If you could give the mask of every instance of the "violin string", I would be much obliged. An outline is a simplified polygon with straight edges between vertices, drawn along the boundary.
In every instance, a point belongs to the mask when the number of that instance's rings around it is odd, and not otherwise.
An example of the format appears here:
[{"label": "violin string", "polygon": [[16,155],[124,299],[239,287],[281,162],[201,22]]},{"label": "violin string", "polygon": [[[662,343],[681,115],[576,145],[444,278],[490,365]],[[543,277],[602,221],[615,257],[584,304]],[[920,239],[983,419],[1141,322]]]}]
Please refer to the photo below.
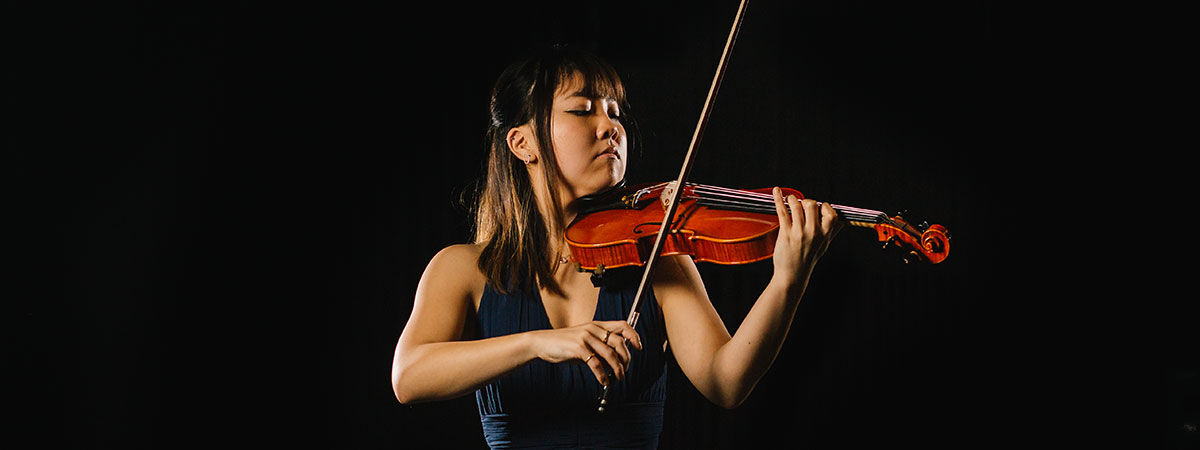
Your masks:
[{"label": "violin string", "polygon": [[[776,213],[774,205],[765,205],[758,203],[749,203],[718,199],[702,199],[697,202],[702,206],[706,206],[768,214]],[[880,217],[872,215],[866,215],[850,212],[839,212],[839,217],[846,220],[861,222],[880,223]]]},{"label": "violin string", "polygon": [[[753,212],[772,213],[776,212],[773,202],[769,203],[755,201],[749,202],[745,202],[719,198],[709,197],[702,197],[697,202],[703,205],[710,206],[732,207],[732,208],[752,210]],[[874,214],[870,214],[849,210],[841,210],[835,206],[835,209],[843,219],[855,221],[863,221],[876,222],[881,216]]]},{"label": "violin string", "polygon": [[[699,198],[707,200],[723,200],[717,197],[730,198],[752,202],[763,206],[760,212],[775,212],[773,195],[732,189],[698,185],[693,188],[694,193],[699,190]],[[874,210],[830,204],[844,219],[856,221],[864,221],[877,223],[890,222],[882,212]],[[733,202],[729,204],[737,204],[740,202]]]},{"label": "violin string", "polygon": [[[721,192],[743,197],[764,199],[773,204],[773,195],[769,194],[713,186],[703,185],[695,185],[695,187],[709,192]],[[851,210],[873,215],[878,214],[882,215],[883,213],[879,211],[862,208],[853,207],[833,204],[830,205],[841,210]]]},{"label": "violin string", "polygon": [[[701,200],[701,205],[714,206],[767,214],[776,212],[774,204],[774,198],[772,194],[694,183],[686,183],[686,193],[690,192],[694,198]],[[829,205],[844,219],[853,221],[897,225],[885,213],[876,210],[833,204]],[[664,182],[645,188],[646,192],[656,192],[660,194],[670,183]]]},{"label": "violin string", "polygon": [[[696,196],[704,204],[752,210],[755,212],[768,213],[776,212],[773,199],[764,199],[757,196],[743,196],[718,193],[714,194]],[[883,221],[884,217],[881,212],[851,207],[845,207],[838,205],[830,204],[841,217],[848,220],[878,223]]]},{"label": "violin string", "polygon": [[[874,210],[831,204],[830,205],[841,214],[847,213],[874,218],[878,216],[886,216],[882,212]],[[740,195],[732,195],[735,197],[755,199],[773,206],[774,202],[773,196],[761,193],[747,192],[743,191]]]}]

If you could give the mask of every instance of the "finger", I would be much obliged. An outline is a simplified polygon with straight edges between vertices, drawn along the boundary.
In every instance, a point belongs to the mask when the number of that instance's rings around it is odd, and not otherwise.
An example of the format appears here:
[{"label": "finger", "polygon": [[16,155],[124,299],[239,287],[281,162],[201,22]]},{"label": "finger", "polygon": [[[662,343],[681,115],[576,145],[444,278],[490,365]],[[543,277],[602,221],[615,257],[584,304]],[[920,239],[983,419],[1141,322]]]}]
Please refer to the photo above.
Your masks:
[{"label": "finger", "polygon": [[786,209],[780,188],[776,187],[773,190],[773,194],[776,210],[779,220],[780,228],[785,230],[790,228],[791,220]]},{"label": "finger", "polygon": [[644,350],[644,348],[639,334],[631,328],[620,331],[623,342],[628,343],[632,343],[634,348],[638,350]]},{"label": "finger", "polygon": [[806,216],[798,198],[793,195],[789,195],[787,199],[790,211],[791,211],[792,225],[792,231],[802,231],[805,223],[808,218]]},{"label": "finger", "polygon": [[602,322],[593,322],[588,324],[587,331],[593,336],[598,339],[603,340],[605,335],[609,332],[609,328]]},{"label": "finger", "polygon": [[803,225],[803,233],[811,239],[817,237],[819,230],[816,228],[821,224],[820,210],[820,206],[815,200],[809,199],[804,199],[801,202],[805,217],[805,222]]},{"label": "finger", "polygon": [[615,349],[603,343],[598,339],[589,339],[588,342],[593,352],[597,355],[593,360],[600,360],[613,374],[619,380],[624,379],[625,372],[624,365],[620,360],[620,358]]},{"label": "finger", "polygon": [[610,380],[608,380],[607,370],[601,359],[588,351],[586,356],[583,357],[585,363],[593,373],[600,384],[605,385],[609,384]]},{"label": "finger", "polygon": [[624,369],[628,369],[629,362],[631,361],[631,354],[622,336],[614,332],[613,334],[605,343],[616,351],[622,363]]},{"label": "finger", "polygon": [[831,205],[827,203],[822,204],[821,223],[822,233],[827,236],[832,237],[836,231],[835,227],[837,223],[838,215]]},{"label": "finger", "polygon": [[621,358],[626,370],[627,370],[632,357],[631,353],[628,347],[628,340],[623,334],[633,332],[631,328],[626,325],[625,327],[614,330],[606,341],[605,343],[617,351]]},{"label": "finger", "polygon": [[607,327],[614,325],[600,324],[596,324],[593,330],[598,329],[604,331],[597,338],[605,345],[615,350],[620,358],[622,366],[627,366],[630,359],[630,355],[627,347],[624,343],[623,337],[621,337],[619,325],[617,330],[613,330]]},{"label": "finger", "polygon": [[618,325],[602,322],[593,322],[587,328],[588,332],[584,338],[584,344],[590,348],[590,352],[596,354],[595,360],[599,360],[604,367],[613,375],[620,379],[624,378],[625,365],[621,358],[620,354],[611,346],[605,342],[606,338],[611,341],[611,336],[610,327],[616,327],[624,324],[624,322],[616,322]]},{"label": "finger", "polygon": [[[612,336],[621,336],[624,341],[633,343],[634,347],[639,350],[644,350],[639,332],[638,334],[633,327],[629,326],[627,322],[623,321],[611,321],[609,322],[604,322],[603,327],[613,330],[612,332]],[[610,337],[609,344],[616,342],[615,338]]]}]

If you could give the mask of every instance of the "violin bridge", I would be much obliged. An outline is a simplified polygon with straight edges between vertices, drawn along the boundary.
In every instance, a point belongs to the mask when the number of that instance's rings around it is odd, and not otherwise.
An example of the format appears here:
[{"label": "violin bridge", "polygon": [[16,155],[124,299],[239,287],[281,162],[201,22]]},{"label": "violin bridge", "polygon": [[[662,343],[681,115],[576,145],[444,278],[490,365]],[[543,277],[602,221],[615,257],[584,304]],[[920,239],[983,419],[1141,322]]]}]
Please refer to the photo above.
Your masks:
[{"label": "violin bridge", "polygon": [[671,199],[674,195],[675,190],[678,185],[678,181],[671,181],[664,187],[662,192],[660,195],[660,200],[662,204],[664,211],[670,209]]}]

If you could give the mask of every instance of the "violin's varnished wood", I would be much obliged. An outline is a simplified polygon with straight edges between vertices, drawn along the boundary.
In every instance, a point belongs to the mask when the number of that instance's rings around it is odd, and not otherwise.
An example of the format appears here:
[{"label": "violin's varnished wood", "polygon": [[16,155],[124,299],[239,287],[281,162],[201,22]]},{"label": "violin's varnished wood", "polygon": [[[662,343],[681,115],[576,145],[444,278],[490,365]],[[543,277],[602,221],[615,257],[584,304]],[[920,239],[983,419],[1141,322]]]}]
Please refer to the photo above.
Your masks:
[{"label": "violin's varnished wood", "polygon": [[[756,211],[703,206],[693,188],[687,187],[664,239],[660,255],[691,255],[696,261],[730,265],[752,263],[772,257],[779,221],[772,208],[760,208]],[[661,224],[664,205],[659,199],[662,189],[639,185],[620,193],[623,198],[632,200],[637,192],[637,202],[609,201],[614,209],[596,210],[578,216],[568,229],[566,237],[575,261],[585,270],[643,265],[648,257]],[[906,261],[921,260],[936,264],[945,260],[949,252],[949,234],[945,227],[934,224],[921,231],[898,216],[886,217],[881,214],[876,220],[846,220],[847,225],[874,228],[880,242],[910,251]],[[772,188],[736,191],[751,194],[770,194]],[[782,187],[783,194],[804,198],[800,191]]]}]

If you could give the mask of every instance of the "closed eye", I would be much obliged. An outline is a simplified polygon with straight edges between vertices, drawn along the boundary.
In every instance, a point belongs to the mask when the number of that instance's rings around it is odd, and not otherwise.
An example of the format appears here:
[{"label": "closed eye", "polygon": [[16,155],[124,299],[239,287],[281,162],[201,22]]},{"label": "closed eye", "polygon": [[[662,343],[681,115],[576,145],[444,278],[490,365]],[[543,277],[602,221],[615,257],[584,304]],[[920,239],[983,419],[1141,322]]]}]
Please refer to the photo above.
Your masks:
[{"label": "closed eye", "polygon": [[[583,117],[589,116],[593,112],[589,110],[569,110],[565,112],[578,116]],[[616,120],[620,120],[621,116],[619,113],[608,114],[610,118]]]},{"label": "closed eye", "polygon": [[[581,117],[585,117],[592,114],[594,112],[591,110],[566,110],[567,113]],[[617,113],[608,114],[611,119],[619,121],[621,118],[621,114]]]}]

